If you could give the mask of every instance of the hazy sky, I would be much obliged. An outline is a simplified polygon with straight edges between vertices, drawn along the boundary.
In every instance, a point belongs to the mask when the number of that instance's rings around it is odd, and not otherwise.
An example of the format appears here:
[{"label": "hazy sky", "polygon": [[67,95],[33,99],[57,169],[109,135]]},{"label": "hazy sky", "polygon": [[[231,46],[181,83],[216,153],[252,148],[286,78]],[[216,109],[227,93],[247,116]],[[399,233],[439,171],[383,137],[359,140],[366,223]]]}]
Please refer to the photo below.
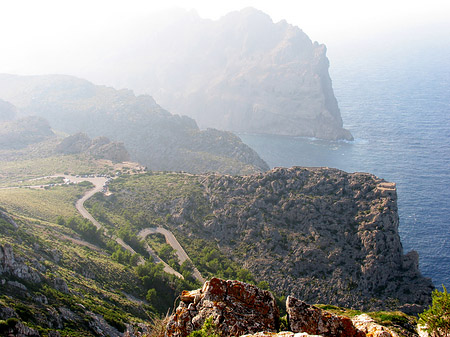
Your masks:
[{"label": "hazy sky", "polygon": [[[399,32],[410,38],[430,39],[435,33],[441,38],[449,39],[450,31],[448,22],[450,18],[450,0],[378,0],[374,1],[356,0],[275,0],[241,1],[237,0],[215,1],[194,0],[190,1],[172,0],[157,1],[145,0],[80,0],[76,1],[56,0],[0,0],[0,72],[21,73],[34,73],[57,72],[58,60],[51,57],[61,55],[61,49],[72,50],[74,46],[80,45],[80,52],[86,53],[86,41],[93,36],[104,36],[113,26],[124,25],[138,19],[145,19],[152,11],[175,7],[196,9],[201,17],[216,19],[233,10],[237,10],[250,6],[260,9],[270,15],[275,22],[283,19],[302,28],[314,41],[327,44],[330,54],[330,46],[337,46],[341,43],[350,43],[355,40],[381,35],[388,36],[393,32]],[[77,55],[70,52],[75,62]]]}]

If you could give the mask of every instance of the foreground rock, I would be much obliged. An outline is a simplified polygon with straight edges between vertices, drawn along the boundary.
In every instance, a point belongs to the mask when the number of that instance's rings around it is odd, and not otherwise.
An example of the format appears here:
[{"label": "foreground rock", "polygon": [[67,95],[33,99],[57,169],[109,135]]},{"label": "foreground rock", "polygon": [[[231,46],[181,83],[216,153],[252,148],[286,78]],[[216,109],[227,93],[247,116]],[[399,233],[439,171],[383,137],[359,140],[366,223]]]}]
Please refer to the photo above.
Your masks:
[{"label": "foreground rock", "polygon": [[190,292],[184,291],[181,296],[181,302],[167,325],[166,337],[184,337],[193,331],[199,330],[209,317],[213,317],[213,322],[223,336],[235,336],[262,331],[268,331],[277,332],[279,320],[279,311],[273,295],[269,292],[239,281],[227,281],[214,278],[204,284],[202,289]]},{"label": "foreground rock", "polygon": [[398,334],[386,327],[380,325],[374,322],[372,318],[366,314],[362,314],[357,316],[352,319],[353,325],[365,333],[365,335],[373,337],[398,337]]},{"label": "foreground rock", "polygon": [[270,332],[259,332],[255,334],[251,334],[240,336],[243,337],[321,337],[323,336],[317,335],[311,335],[307,333],[301,332],[303,333],[296,333],[289,331],[283,331],[281,332],[276,333]]},{"label": "foreground rock", "polygon": [[288,316],[288,320],[290,328],[293,332],[306,332],[310,334],[319,335],[326,337],[366,337],[365,333],[358,329],[353,325],[351,320],[347,317],[335,315],[308,304],[289,295],[286,302],[286,309]]},{"label": "foreground rock", "polygon": [[348,317],[336,315],[306,303],[289,295],[286,302],[286,308],[289,331],[277,332],[279,325],[279,310],[271,294],[252,285],[237,281],[227,281],[214,278],[204,284],[203,288],[193,291],[183,291],[180,304],[166,326],[165,337],[184,337],[195,331],[200,330],[207,319],[212,319],[218,333],[223,337],[245,335],[245,337],[292,337],[311,336],[334,337],[399,337],[396,333],[388,328],[375,323],[368,315],[359,315],[352,320]]}]

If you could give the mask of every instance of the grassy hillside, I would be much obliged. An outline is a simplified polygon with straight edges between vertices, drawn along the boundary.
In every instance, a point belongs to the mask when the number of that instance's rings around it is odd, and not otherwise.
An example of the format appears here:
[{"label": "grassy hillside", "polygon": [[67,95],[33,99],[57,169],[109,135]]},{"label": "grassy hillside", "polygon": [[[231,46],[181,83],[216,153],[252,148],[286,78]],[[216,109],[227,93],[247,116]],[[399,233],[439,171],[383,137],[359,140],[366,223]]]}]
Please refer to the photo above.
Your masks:
[{"label": "grassy hillside", "polygon": [[17,214],[40,220],[55,222],[59,216],[67,217],[76,216],[78,213],[75,207],[75,202],[87,191],[94,186],[91,184],[83,184],[79,185],[71,185],[55,186],[48,189],[32,189],[28,188],[0,189],[0,205]]}]

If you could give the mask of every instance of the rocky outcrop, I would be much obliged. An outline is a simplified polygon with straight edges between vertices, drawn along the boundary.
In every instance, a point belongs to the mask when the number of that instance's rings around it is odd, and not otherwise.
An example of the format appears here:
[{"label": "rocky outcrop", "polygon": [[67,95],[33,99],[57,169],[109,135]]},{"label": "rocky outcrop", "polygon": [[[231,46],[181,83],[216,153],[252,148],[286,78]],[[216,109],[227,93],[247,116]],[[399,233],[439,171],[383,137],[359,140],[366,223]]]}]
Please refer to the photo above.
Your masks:
[{"label": "rocky outcrop", "polygon": [[[264,171],[270,168],[253,150],[242,142],[237,136],[221,131],[201,131],[194,120],[185,116],[173,115],[159,106],[151,96],[136,96],[131,90],[116,90],[110,87],[98,86],[84,80],[69,76],[58,75],[40,76],[28,76],[0,75],[0,98],[7,98],[15,104],[23,114],[33,114],[46,118],[51,124],[53,128],[71,134],[83,132],[92,138],[99,137],[107,137],[114,142],[122,142],[130,155],[130,159],[146,166],[150,170],[162,170],[196,172],[216,172],[232,174],[247,174]],[[116,147],[102,148],[101,153],[117,152]]]},{"label": "rocky outcrop", "polygon": [[16,258],[12,248],[10,244],[0,245],[0,276],[7,275],[11,275],[18,278],[29,282],[36,283],[41,282],[41,277],[39,273],[33,269],[23,262],[21,258]]},{"label": "rocky outcrop", "polygon": [[17,320],[13,319],[9,319],[9,320],[4,323],[5,324],[0,325],[0,333],[2,336],[33,337],[40,337],[40,335],[38,331],[34,329],[30,328],[26,326],[21,322]]},{"label": "rocky outcrop", "polygon": [[2,219],[9,223],[11,225],[16,229],[18,228],[18,226],[16,222],[6,213],[4,212],[0,209],[0,219]]},{"label": "rocky outcrop", "polygon": [[307,333],[301,332],[303,333],[296,333],[289,331],[283,331],[278,333],[270,332],[260,332],[253,334],[249,334],[241,336],[242,337],[321,337],[323,336],[315,335],[311,335]]},{"label": "rocky outcrop", "polygon": [[77,133],[62,140],[60,144],[55,148],[57,152],[65,154],[74,154],[85,153],[92,156],[97,159],[106,159],[116,163],[130,160],[129,159],[129,154],[123,143],[117,142],[111,142],[107,137],[99,137],[92,140],[84,133]]},{"label": "rocky outcrop", "polygon": [[204,284],[202,289],[190,292],[184,291],[180,297],[181,302],[167,324],[166,337],[186,337],[190,333],[201,328],[207,318],[211,317],[218,330],[224,336],[235,336],[262,331],[278,331],[279,311],[274,298],[270,292],[260,289],[252,285],[237,281],[227,281],[214,278]]},{"label": "rocky outcrop", "polygon": [[[286,302],[286,308],[289,331],[277,332],[279,325],[278,309],[271,295],[266,291],[261,290],[254,286],[238,281],[227,281],[214,278],[205,283],[202,289],[191,291],[183,291],[180,297],[181,302],[175,312],[169,319],[165,332],[165,337],[178,336],[184,337],[195,331],[200,330],[207,319],[212,319],[213,329],[216,329],[216,333],[224,337],[231,336],[260,337],[290,337],[311,336],[334,337],[398,337],[397,333],[386,327],[375,323],[373,319],[365,314],[357,316],[352,319],[344,316],[336,315],[304,302],[289,295]],[[417,336],[417,334],[406,334],[410,336]]]},{"label": "rocky outcrop", "polygon": [[315,335],[320,335],[326,337],[364,337],[367,335],[359,330],[352,324],[352,320],[347,317],[335,315],[308,304],[289,295],[286,302],[286,309],[288,317],[288,323],[292,332],[306,332]]},{"label": "rocky outcrop", "polygon": [[362,314],[354,317],[352,321],[355,327],[364,332],[366,336],[375,337],[400,337],[397,333],[386,327],[380,325],[376,323],[371,317],[366,314]]}]

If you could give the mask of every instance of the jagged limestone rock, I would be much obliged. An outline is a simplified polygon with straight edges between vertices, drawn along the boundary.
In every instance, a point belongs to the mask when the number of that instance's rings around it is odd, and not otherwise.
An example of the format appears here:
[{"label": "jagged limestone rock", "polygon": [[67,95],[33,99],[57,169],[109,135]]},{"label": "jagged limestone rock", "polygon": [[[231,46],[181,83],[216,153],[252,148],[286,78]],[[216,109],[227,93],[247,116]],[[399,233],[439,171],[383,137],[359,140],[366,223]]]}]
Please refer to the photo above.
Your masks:
[{"label": "jagged limestone rock", "polygon": [[367,336],[374,337],[400,337],[397,333],[386,327],[380,325],[374,322],[372,318],[366,314],[355,316],[352,320],[353,324],[359,329],[364,332]]},{"label": "jagged limestone rock", "polygon": [[310,334],[319,335],[326,337],[366,337],[365,333],[359,330],[353,325],[351,320],[347,317],[335,315],[314,306],[308,304],[289,295],[286,301],[286,309],[288,316],[288,322],[290,329],[294,332],[305,332]]},{"label": "jagged limestone rock", "polygon": [[5,274],[9,274],[18,278],[28,281],[32,283],[36,283],[40,282],[42,278],[40,274],[35,270],[23,262],[21,258],[16,258],[12,248],[10,244],[0,245],[0,275]]},{"label": "jagged limestone rock", "polygon": [[242,282],[213,278],[204,284],[203,288],[190,292],[184,291],[181,296],[181,302],[167,324],[166,337],[185,337],[191,332],[201,328],[206,319],[212,317],[214,323],[223,336],[235,336],[262,331],[277,331],[279,316],[279,311],[274,297],[269,291],[259,289],[255,286]]}]

